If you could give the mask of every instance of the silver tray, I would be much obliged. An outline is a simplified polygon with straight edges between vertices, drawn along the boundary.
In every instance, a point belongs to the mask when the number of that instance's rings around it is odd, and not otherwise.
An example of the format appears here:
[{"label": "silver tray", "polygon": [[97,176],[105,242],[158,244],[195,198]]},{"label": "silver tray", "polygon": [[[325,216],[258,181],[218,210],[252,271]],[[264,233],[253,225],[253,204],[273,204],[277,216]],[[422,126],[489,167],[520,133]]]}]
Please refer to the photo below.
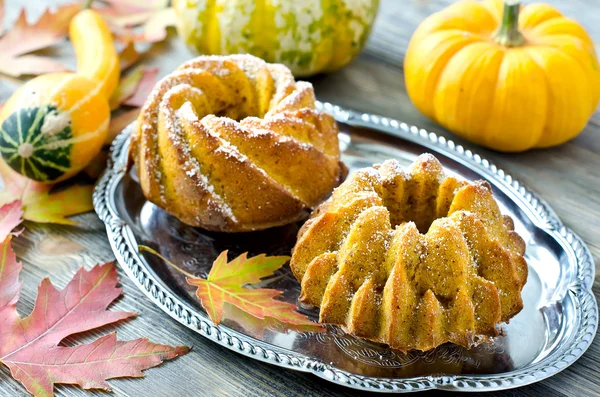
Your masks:
[{"label": "silver tray", "polygon": [[[253,255],[265,252],[270,255],[288,254],[295,241],[298,224],[255,233],[241,234],[219,234],[188,227],[144,199],[134,173],[127,170],[127,155],[131,126],[125,129],[114,141],[107,171],[97,184],[94,195],[95,210],[105,224],[112,248],[121,267],[150,300],[178,322],[214,342],[249,357],[283,367],[311,373],[335,383],[358,389],[385,392],[405,392],[435,389],[469,391],[506,389],[536,382],[554,375],[577,360],[592,343],[598,324],[598,308],[591,289],[594,278],[594,264],[590,251],[582,240],[563,224],[551,208],[509,175],[475,153],[436,134],[383,117],[353,112],[325,103],[320,107],[334,116],[340,124],[343,158],[351,171],[392,157],[407,164],[422,152],[433,152],[448,171],[468,179],[486,179],[491,183],[503,213],[512,215],[517,230],[527,243],[528,281],[523,291],[524,310],[503,327],[504,333],[493,343],[469,350],[447,343],[431,351],[402,353],[346,334],[332,325],[323,333],[293,331],[274,321],[256,321],[239,311],[230,309],[219,326],[214,326],[181,275],[155,257],[139,254],[138,244],[149,245],[189,272],[205,277],[212,262],[222,250],[228,249],[230,258],[246,251]],[[299,286],[287,266],[261,285],[283,290],[282,300],[295,303],[299,293]],[[316,311],[300,308],[304,313],[316,319]]]}]

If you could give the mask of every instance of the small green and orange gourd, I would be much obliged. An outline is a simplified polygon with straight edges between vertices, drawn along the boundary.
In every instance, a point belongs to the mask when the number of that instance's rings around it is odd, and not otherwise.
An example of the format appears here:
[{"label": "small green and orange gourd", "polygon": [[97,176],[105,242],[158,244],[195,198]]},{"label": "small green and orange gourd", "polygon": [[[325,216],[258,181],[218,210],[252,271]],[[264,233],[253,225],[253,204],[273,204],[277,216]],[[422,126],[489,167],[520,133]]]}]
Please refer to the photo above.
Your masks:
[{"label": "small green and orange gourd", "polygon": [[451,131],[468,140],[499,151],[515,152],[558,145],[570,140],[580,133],[597,107],[600,96],[600,68],[592,40],[578,23],[562,15],[555,8],[543,3],[521,6],[519,1],[486,0],[482,1],[467,0],[458,2],[424,20],[411,38],[404,64],[406,85],[409,96],[419,110]]},{"label": "small green and orange gourd", "polygon": [[108,131],[110,115],[109,99],[119,82],[119,61],[108,26],[101,16],[92,9],[81,10],[71,21],[69,34],[77,57],[77,73],[57,73],[42,75],[30,80],[15,92],[0,111],[0,152],[4,161],[15,171],[38,182],[53,183],[67,179],[82,170],[100,151]]}]

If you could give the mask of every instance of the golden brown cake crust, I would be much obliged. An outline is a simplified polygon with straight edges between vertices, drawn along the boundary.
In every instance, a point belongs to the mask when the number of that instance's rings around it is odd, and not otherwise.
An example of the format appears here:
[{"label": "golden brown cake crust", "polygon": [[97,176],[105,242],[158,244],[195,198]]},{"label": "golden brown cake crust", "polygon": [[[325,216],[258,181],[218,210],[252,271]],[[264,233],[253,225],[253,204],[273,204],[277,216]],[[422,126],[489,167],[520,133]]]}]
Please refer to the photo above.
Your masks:
[{"label": "golden brown cake crust", "polygon": [[335,190],[331,198],[319,207],[301,229],[291,258],[291,268],[302,287],[300,301],[320,307],[320,322],[342,325],[349,333],[388,345],[399,350],[428,350],[447,342],[469,347],[497,336],[500,323],[506,322],[523,308],[521,292],[527,278],[527,265],[524,258],[525,243],[516,232],[511,218],[502,215],[487,182],[468,182],[445,176],[438,160],[430,154],[423,154],[405,171],[396,160],[387,160],[382,164],[359,170]]},{"label": "golden brown cake crust", "polygon": [[310,210],[327,198],[344,177],[345,167],[340,161],[337,124],[331,116],[316,110],[314,93],[311,83],[296,82],[288,69],[282,65],[268,64],[258,58],[247,55],[201,56],[184,64],[157,84],[141,111],[132,138],[130,155],[134,160],[142,189],[146,198],[190,225],[217,231],[236,232],[258,230],[290,223],[306,217]]}]

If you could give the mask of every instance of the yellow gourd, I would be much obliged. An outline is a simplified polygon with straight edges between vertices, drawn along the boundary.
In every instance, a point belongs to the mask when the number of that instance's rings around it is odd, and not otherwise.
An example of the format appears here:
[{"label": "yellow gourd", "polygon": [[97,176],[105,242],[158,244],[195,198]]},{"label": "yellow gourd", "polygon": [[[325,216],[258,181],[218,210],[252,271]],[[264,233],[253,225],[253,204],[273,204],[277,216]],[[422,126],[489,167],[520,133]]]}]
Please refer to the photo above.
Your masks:
[{"label": "yellow gourd", "polygon": [[109,99],[119,81],[119,61],[108,26],[97,12],[87,9],[78,13],[70,22],[70,35],[77,59],[77,72],[41,75],[27,82],[12,95],[0,112],[0,152],[5,162],[16,171],[36,181],[52,183],[67,179],[81,170],[100,152],[108,130],[110,114]]},{"label": "yellow gourd", "polygon": [[462,1],[428,17],[419,27],[411,39],[404,63],[407,91],[415,106],[426,115],[463,138],[500,151],[517,151],[558,145],[572,139],[581,131],[596,108],[600,95],[600,69],[592,40],[578,23],[561,15],[557,10],[546,4],[534,4],[523,7],[516,1],[485,0],[481,2]]}]

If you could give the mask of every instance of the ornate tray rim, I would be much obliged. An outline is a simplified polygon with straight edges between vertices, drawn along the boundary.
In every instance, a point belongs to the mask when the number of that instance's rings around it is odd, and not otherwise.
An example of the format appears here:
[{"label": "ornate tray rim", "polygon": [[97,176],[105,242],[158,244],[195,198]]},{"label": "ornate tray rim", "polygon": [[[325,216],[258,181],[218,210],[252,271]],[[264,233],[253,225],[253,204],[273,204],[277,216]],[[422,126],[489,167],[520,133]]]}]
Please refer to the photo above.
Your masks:
[{"label": "ornate tray rim", "polygon": [[222,326],[214,326],[209,319],[166,290],[159,279],[155,278],[139,255],[132,230],[116,211],[113,192],[126,171],[126,155],[131,129],[130,125],[114,140],[106,171],[96,185],[93,198],[96,213],[105,224],[111,246],[120,266],[141,290],[147,296],[164,311],[180,323],[212,341],[244,355],[265,362],[287,368],[312,373],[324,379],[356,389],[380,392],[407,392],[437,389],[463,391],[502,390],[534,383],[558,373],[576,361],[592,344],[598,325],[598,307],[592,291],[595,269],[593,258],[588,248],[581,238],[564,225],[549,205],[508,174],[484,158],[444,137],[390,118],[347,110],[329,103],[317,103],[321,109],[333,115],[337,121],[353,126],[373,128],[392,136],[413,142],[440,152],[458,162],[468,166],[490,179],[524,209],[537,224],[560,242],[571,260],[576,262],[577,272],[576,279],[570,281],[569,291],[578,304],[577,309],[582,319],[572,344],[556,351],[539,361],[519,370],[497,375],[441,375],[396,379],[359,376],[301,354],[260,341]]}]

